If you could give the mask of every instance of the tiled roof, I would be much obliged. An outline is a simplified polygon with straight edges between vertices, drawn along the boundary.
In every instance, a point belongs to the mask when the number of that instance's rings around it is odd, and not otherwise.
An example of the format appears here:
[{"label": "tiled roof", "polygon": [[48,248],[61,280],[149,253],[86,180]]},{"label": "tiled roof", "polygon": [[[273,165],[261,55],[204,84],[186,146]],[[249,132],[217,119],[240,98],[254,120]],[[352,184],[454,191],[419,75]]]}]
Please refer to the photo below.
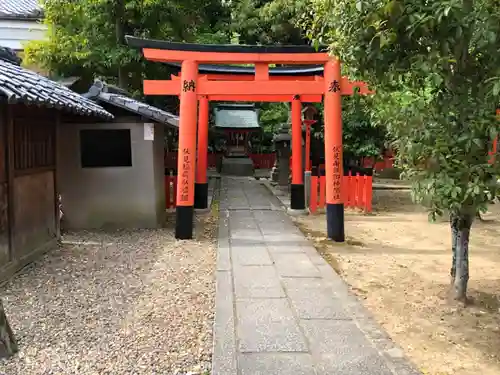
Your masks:
[{"label": "tiled roof", "polygon": [[0,99],[3,95],[9,103],[23,103],[27,105],[35,105],[63,110],[81,115],[97,116],[103,118],[112,119],[113,115],[106,111],[100,106],[63,86],[40,75],[10,62],[0,59]]},{"label": "tiled roof", "polygon": [[231,104],[224,104],[216,107],[215,112],[215,126],[220,128],[253,129],[260,128],[257,111],[253,105]]},{"label": "tiled roof", "polygon": [[19,18],[26,19],[41,19],[43,15],[43,11],[40,4],[40,0],[0,0],[0,18],[11,18],[15,19]]},{"label": "tiled roof", "polygon": [[107,103],[124,109],[147,118],[154,121],[175,127],[179,127],[179,117],[171,113],[136,100],[127,96],[123,90],[118,93],[110,92],[108,85],[102,82],[97,80],[87,93],[83,95],[90,99]]}]

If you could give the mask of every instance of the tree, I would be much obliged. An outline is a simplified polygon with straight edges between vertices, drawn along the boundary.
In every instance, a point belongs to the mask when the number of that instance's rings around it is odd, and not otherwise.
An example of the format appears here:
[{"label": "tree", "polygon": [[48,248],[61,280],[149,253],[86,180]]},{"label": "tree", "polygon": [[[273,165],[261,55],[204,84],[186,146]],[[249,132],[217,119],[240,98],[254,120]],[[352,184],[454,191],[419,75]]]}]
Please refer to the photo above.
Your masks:
[{"label": "tree", "polygon": [[[364,97],[358,94],[342,98],[342,104],[343,146],[343,155],[345,163],[360,166],[363,158],[371,158],[376,159],[380,157],[387,141],[386,128],[384,124],[376,123],[371,119],[371,109],[373,105],[373,100],[369,97]],[[321,126],[317,135],[319,138],[323,138],[324,132],[323,126]],[[320,105],[320,118],[323,118],[323,105]]]},{"label": "tree", "polygon": [[371,120],[370,111],[372,99],[362,97],[359,95],[343,98],[342,111],[344,157],[354,163],[355,165],[360,166],[363,158],[372,158],[375,160],[380,157],[384,148],[386,140],[386,133],[384,125],[376,124]]},{"label": "tree", "polygon": [[231,27],[231,31],[237,34],[240,43],[251,44],[303,44],[307,43],[307,39],[300,27],[297,26],[296,21],[307,1],[301,0],[291,3],[285,0],[233,0],[231,3],[232,16]]},{"label": "tree", "polygon": [[[144,77],[167,77],[172,71],[161,64],[150,64],[143,59],[140,52],[125,45],[124,38],[127,34],[136,36],[179,41],[197,41],[198,36],[205,42],[208,38],[207,34],[218,27],[219,23],[229,22],[229,9],[219,0],[151,0],[147,1],[137,0],[83,0],[77,1],[55,0],[44,0],[44,13],[49,32],[48,40],[29,43],[26,48],[27,63],[35,63],[47,69],[55,76],[79,76],[91,82],[96,75],[131,91],[140,92]],[[215,32],[210,35],[218,41],[227,39],[225,35]]]},{"label": "tree", "polygon": [[476,211],[489,202],[497,189],[495,178],[499,171],[498,163],[488,165],[488,149],[499,128],[494,116],[500,90],[500,55],[498,51],[500,28],[500,8],[495,0],[446,0],[440,1],[418,0],[311,0],[312,17],[307,13],[302,21],[310,37],[316,41],[322,38],[329,43],[331,52],[340,57],[348,74],[371,83],[377,90],[374,117],[387,125],[398,152],[397,157],[406,177],[413,182],[413,196],[416,201],[429,205],[431,219],[449,211],[452,237],[451,296],[466,303],[469,276],[468,253],[469,235]]}]

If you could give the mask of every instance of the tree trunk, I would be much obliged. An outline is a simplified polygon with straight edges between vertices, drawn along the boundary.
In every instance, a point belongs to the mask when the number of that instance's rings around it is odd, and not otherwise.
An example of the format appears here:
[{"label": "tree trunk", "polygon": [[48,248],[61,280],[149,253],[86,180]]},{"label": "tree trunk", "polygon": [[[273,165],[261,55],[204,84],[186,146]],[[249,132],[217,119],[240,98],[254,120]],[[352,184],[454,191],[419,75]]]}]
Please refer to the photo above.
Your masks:
[{"label": "tree trunk", "polygon": [[465,214],[455,215],[451,214],[450,221],[452,233],[452,249],[453,255],[451,272],[452,284],[452,296],[456,301],[467,302],[467,288],[469,277],[469,261],[468,257],[469,249],[469,242],[471,226],[474,219],[474,214]]},{"label": "tree trunk", "polygon": [[15,340],[14,335],[7,320],[3,307],[2,301],[0,299],[0,358],[8,358],[15,354],[18,350],[16,341]]},{"label": "tree trunk", "polygon": [[450,274],[451,279],[450,281],[450,285],[453,286],[455,280],[456,272],[456,254],[458,235],[458,217],[455,215],[450,213],[451,240],[452,246],[451,245],[452,251],[452,261],[451,265]]}]

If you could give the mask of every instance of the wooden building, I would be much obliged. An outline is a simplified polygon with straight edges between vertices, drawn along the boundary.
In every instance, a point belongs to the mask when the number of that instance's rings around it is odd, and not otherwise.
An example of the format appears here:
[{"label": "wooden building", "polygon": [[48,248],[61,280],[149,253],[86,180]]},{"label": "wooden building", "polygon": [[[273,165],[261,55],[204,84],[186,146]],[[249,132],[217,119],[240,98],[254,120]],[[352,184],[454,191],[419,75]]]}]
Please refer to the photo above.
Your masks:
[{"label": "wooden building", "polygon": [[9,59],[7,54],[0,54],[0,239],[0,281],[4,280],[45,251],[56,245],[59,234],[59,214],[56,172],[58,164],[56,148],[56,129],[65,113],[88,117],[107,119],[111,120],[113,116],[94,102],[36,73],[20,67],[16,58]]}]

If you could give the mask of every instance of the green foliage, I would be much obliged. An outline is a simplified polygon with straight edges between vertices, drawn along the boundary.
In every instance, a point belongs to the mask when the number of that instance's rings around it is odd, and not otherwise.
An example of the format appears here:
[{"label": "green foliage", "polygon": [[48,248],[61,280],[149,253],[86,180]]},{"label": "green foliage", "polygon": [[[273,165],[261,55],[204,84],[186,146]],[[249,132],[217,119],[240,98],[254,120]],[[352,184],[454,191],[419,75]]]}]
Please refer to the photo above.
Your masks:
[{"label": "green foliage", "polygon": [[413,181],[415,199],[430,206],[432,216],[442,214],[445,209],[458,214],[475,210],[489,201],[496,188],[494,176],[499,173],[499,165],[488,165],[488,149],[498,130],[498,124],[494,117],[500,89],[500,55],[498,51],[500,28],[500,8],[495,0],[454,0],[438,1],[416,0],[311,0],[312,17],[305,17],[304,25],[310,38],[329,42],[332,53],[340,57],[349,76],[369,81],[376,89],[372,112],[374,123],[387,125],[398,153],[398,161],[406,177]]},{"label": "green foliage", "polygon": [[359,163],[363,157],[371,157],[376,159],[380,157],[385,147],[386,139],[385,124],[377,124],[372,121],[370,110],[373,102],[372,98],[359,95],[355,95],[350,97],[344,97],[342,104],[343,137],[344,159]]},{"label": "green foliage", "polygon": [[56,0],[44,0],[45,22],[49,29],[49,40],[32,42],[26,46],[26,58],[28,64],[36,64],[48,70],[55,76],[79,76],[85,78],[93,78],[98,75],[111,83],[117,83],[120,77],[120,84],[131,91],[140,90],[144,78],[148,76],[160,77],[167,76],[169,70],[159,64],[148,64],[142,57],[140,52],[125,45],[124,36],[128,34],[136,36],[181,41],[209,41],[220,42],[228,39],[222,32],[210,32],[229,21],[228,9],[218,0],[82,0],[76,1]]},{"label": "green foliage", "polygon": [[232,32],[238,35],[238,42],[248,44],[303,44],[307,41],[301,29],[295,24],[307,1],[301,0],[292,2],[285,0],[234,0],[231,2],[232,14],[232,19],[231,28]]},{"label": "green foliage", "polygon": [[262,128],[264,132],[270,133],[274,134],[283,123],[287,123],[290,115],[290,106],[286,103],[261,103],[259,107],[259,121]]},{"label": "green foliage", "polygon": [[381,155],[385,145],[386,135],[385,126],[381,125],[377,126],[371,121],[370,112],[371,98],[364,98],[358,95],[344,98],[343,103],[343,135],[344,157],[357,161],[364,157],[370,157],[377,158]]}]

